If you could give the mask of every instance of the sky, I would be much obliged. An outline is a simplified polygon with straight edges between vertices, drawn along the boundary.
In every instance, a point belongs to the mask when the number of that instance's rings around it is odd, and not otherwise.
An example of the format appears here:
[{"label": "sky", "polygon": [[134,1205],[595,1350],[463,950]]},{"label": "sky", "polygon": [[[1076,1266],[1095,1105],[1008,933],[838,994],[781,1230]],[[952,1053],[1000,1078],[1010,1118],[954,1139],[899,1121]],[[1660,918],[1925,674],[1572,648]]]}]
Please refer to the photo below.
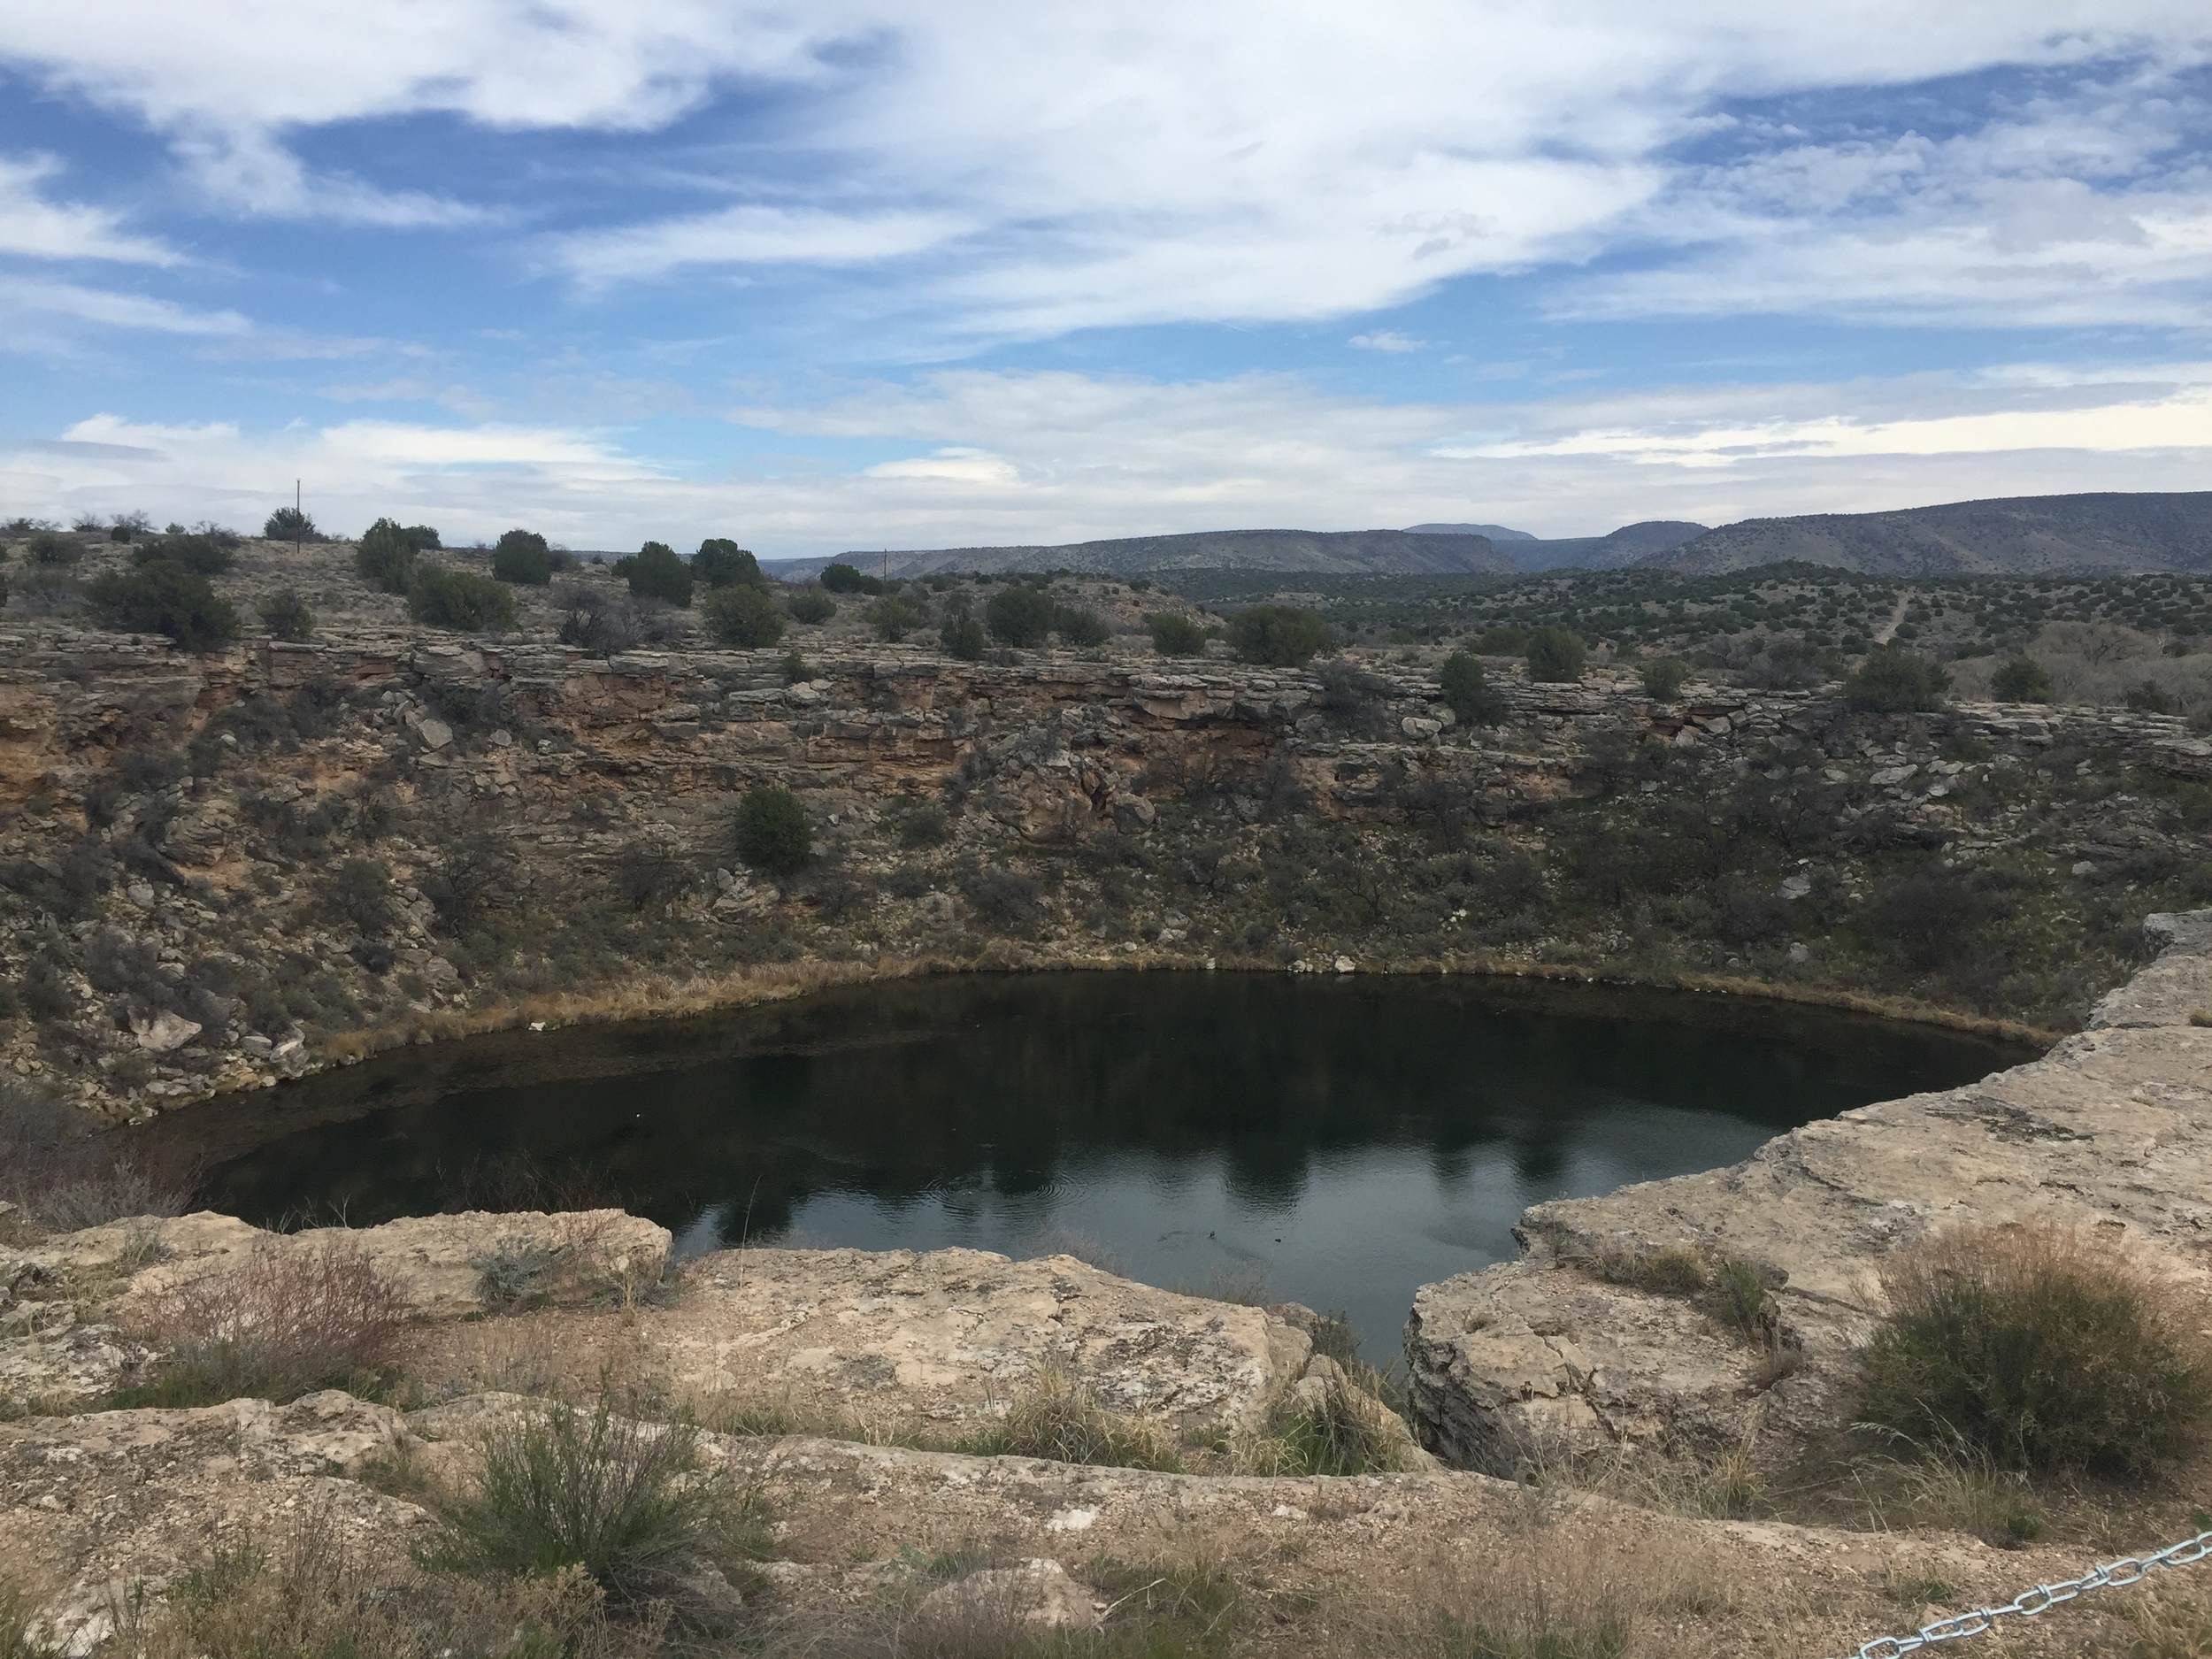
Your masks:
[{"label": "sky", "polygon": [[0,7],[0,517],[126,513],[254,529],[295,488],[324,528],[350,534],[386,514],[471,541],[522,524],[579,549],[732,535],[765,557],[1263,526],[1352,529],[1463,519],[1574,536],[1637,520],[1872,510],[1987,495],[2212,487],[2212,7],[2154,0],[1433,0],[752,4],[727,0],[74,0]]}]

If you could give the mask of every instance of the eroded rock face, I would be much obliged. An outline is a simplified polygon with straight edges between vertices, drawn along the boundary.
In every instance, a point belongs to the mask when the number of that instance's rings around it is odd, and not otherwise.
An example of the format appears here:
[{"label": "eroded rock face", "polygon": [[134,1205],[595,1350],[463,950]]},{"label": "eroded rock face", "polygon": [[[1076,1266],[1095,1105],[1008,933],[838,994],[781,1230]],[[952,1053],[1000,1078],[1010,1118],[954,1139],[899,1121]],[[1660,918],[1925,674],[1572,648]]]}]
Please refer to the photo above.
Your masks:
[{"label": "eroded rock face", "polygon": [[[396,1286],[409,1316],[418,1320],[447,1321],[504,1305],[631,1301],[663,1279],[672,1242],[667,1230],[618,1210],[553,1214],[477,1212],[404,1218],[376,1227],[273,1233],[217,1213],[135,1217],[57,1237],[20,1253],[0,1252],[0,1403],[60,1405],[103,1395],[155,1354],[145,1341],[128,1335],[163,1294],[205,1276],[243,1270],[259,1255],[276,1258],[334,1248],[358,1255]],[[87,1309],[98,1310],[95,1323],[82,1320]]]},{"label": "eroded rock face", "polygon": [[[2190,1015],[2212,1006],[2212,912],[2152,918],[2167,948],[2158,960],[2100,1005],[2094,1025],[2037,1061],[1958,1089],[1870,1105],[1778,1137],[1738,1166],[1532,1208],[1518,1225],[1527,1258],[1421,1288],[1405,1334],[1414,1426],[1426,1446],[1454,1464],[1505,1473],[1532,1451],[1578,1452],[1620,1445],[1722,1449],[1755,1433],[1776,1450],[1848,1422],[1852,1358],[1882,1310],[1878,1269],[1890,1253],[1950,1225],[2033,1219],[2091,1228],[2141,1246],[2162,1270],[2206,1280],[2200,1246],[2212,1223],[2212,1030],[2191,1025]],[[1601,1281],[1592,1267],[1686,1247],[1710,1263],[1731,1259],[1784,1280],[1770,1294],[1771,1325],[1755,1343],[1682,1294]]]},{"label": "eroded rock face", "polygon": [[407,1436],[396,1413],[334,1391],[304,1397],[283,1408],[249,1399],[200,1409],[122,1411],[0,1424],[0,1533],[15,1556],[48,1573],[59,1586],[41,1609],[44,1636],[68,1653],[88,1654],[114,1632],[117,1611],[159,1594],[180,1574],[204,1565],[221,1548],[267,1544],[294,1525],[331,1529],[348,1556],[405,1561],[407,1537],[424,1520],[421,1511],[347,1479],[370,1460],[394,1454]]},{"label": "eroded rock face", "polygon": [[1178,1294],[1118,1279],[1065,1255],[1018,1263],[992,1253],[955,1249],[929,1252],[755,1250],[719,1252],[688,1266],[681,1305],[656,1334],[654,1350],[680,1387],[772,1401],[797,1396],[821,1409],[866,1417],[887,1414],[947,1425],[986,1421],[1047,1371],[1080,1378],[1110,1410],[1162,1416],[1183,1429],[1254,1427],[1278,1391],[1298,1377],[1311,1349],[1308,1337],[1267,1310]]}]

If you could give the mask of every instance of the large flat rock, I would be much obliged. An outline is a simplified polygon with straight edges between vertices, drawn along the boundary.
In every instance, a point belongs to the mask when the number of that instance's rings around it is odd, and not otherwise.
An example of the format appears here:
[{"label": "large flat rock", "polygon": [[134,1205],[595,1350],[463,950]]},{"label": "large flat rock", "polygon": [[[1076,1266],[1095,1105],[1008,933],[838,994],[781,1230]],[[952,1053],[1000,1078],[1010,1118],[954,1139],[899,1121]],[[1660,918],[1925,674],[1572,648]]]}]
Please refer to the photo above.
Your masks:
[{"label": "large flat rock", "polygon": [[[1716,1451],[1757,1436],[1776,1450],[1848,1423],[1851,1358],[1883,1310],[1877,1273],[1898,1248],[1955,1224],[2036,1219],[2101,1230],[2172,1274],[2206,1283],[2204,1246],[2212,1240],[2212,1029],[2191,1025],[2190,1015],[2212,1004],[2212,913],[2153,919],[2167,947],[2158,960],[2100,1005],[2096,1025],[2034,1062],[1955,1090],[1870,1105],[1782,1135],[1730,1168],[1532,1207],[1520,1221],[1525,1259],[1421,1288],[1405,1333],[1416,1432],[1448,1462],[1507,1473],[1531,1452],[1674,1444]],[[1713,1263],[1730,1258],[1779,1279],[1766,1346],[1786,1349],[1794,1371],[1775,1381],[1772,1356],[1681,1294],[1602,1282],[1595,1266],[1685,1247]]]}]

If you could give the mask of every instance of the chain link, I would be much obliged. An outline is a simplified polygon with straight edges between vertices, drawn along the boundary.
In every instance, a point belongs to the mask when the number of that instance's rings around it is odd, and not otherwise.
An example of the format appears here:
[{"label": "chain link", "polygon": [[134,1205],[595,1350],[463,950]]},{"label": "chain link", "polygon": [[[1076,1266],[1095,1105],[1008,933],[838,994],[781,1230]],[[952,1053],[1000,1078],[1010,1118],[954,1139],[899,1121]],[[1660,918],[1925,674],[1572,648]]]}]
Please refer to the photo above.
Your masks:
[{"label": "chain link", "polygon": [[1878,1638],[1857,1649],[1852,1659],[1898,1659],[1918,1649],[1986,1632],[2001,1618],[2016,1616],[2033,1617],[2090,1591],[2139,1583],[2154,1569],[2195,1563],[2212,1555],[2212,1530],[2208,1530],[2144,1557],[2127,1557],[2094,1568],[2078,1578],[2037,1586],[2006,1604],[1986,1607],[1932,1623],[1910,1636]]}]

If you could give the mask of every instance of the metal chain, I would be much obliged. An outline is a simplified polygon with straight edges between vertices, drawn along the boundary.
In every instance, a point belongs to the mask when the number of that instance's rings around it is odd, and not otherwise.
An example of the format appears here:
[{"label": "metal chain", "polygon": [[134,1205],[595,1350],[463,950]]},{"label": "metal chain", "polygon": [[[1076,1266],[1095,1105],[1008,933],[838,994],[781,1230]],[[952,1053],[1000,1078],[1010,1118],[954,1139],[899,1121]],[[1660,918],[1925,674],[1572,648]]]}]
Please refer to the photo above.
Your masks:
[{"label": "metal chain", "polygon": [[1987,1632],[1999,1618],[2013,1616],[2033,1617],[2089,1591],[2138,1583],[2154,1569],[2195,1563],[2212,1555],[2212,1529],[2144,1557],[2128,1557],[2098,1567],[2076,1579],[2037,1586],[2009,1603],[1983,1608],[1932,1623],[1909,1636],[1878,1638],[1857,1649],[1852,1659],[1895,1659],[1925,1647]]}]

